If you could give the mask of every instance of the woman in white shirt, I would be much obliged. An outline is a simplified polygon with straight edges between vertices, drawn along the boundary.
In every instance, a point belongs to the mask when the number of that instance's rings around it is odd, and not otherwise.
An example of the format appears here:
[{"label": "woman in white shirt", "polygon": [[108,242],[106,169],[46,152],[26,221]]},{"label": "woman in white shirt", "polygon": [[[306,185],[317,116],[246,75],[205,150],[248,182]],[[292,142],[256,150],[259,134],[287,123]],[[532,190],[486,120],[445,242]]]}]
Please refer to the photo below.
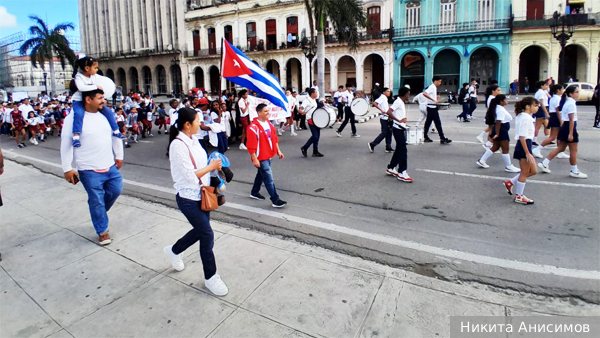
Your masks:
[{"label": "woman in white shirt", "polygon": [[486,122],[491,128],[490,138],[493,144],[492,144],[491,148],[487,149],[480,159],[475,163],[486,170],[489,166],[486,162],[498,149],[502,149],[502,156],[504,163],[506,172],[515,173],[520,172],[520,169],[515,167],[511,162],[509,150],[510,135],[509,137],[510,124],[512,117],[508,111],[504,107],[508,105],[508,101],[505,95],[499,94],[492,99],[489,104],[486,116]]},{"label": "woman in white shirt", "polygon": [[176,200],[179,208],[189,221],[193,228],[173,245],[165,246],[164,251],[169,258],[175,270],[181,271],[185,268],[180,254],[197,242],[200,242],[200,256],[203,267],[205,279],[205,285],[214,295],[221,296],[228,294],[228,289],[218,274],[213,250],[214,242],[214,234],[210,224],[210,212],[201,210],[201,185],[208,186],[210,182],[210,171],[221,169],[221,161],[212,160],[207,164],[207,155],[194,134],[198,133],[200,126],[200,116],[194,109],[183,108],[178,111],[177,123],[171,126],[169,140],[169,151],[170,167],[176,193]]},{"label": "woman in white shirt", "polygon": [[570,152],[570,162],[571,168],[569,176],[576,178],[587,178],[587,175],[578,170],[577,163],[577,156],[579,137],[578,139],[577,124],[577,110],[576,101],[579,97],[579,90],[577,86],[570,86],[563,93],[559,109],[563,123],[559,130],[557,138],[558,144],[557,149],[551,152],[549,156],[537,165],[545,173],[550,173],[549,165],[551,160],[555,158],[558,154],[562,152],[568,147]]},{"label": "woman in white shirt", "polygon": [[550,118],[548,111],[548,95],[547,91],[548,87],[548,83],[545,81],[537,81],[536,86],[537,90],[534,96],[540,103],[540,108],[535,115],[535,135],[533,139],[533,145],[538,146],[537,142],[537,138],[539,130],[546,122],[546,120]]},{"label": "woman in white shirt", "polygon": [[[558,135],[561,126],[563,122],[560,112],[558,110],[562,96],[564,92],[564,87],[559,84],[552,86],[552,96],[549,101],[549,105],[548,108],[550,117],[548,121],[548,128],[550,128],[550,135],[538,146],[533,149],[533,153],[534,157],[542,159],[543,157],[541,150],[545,147],[552,143],[551,142],[555,141]],[[557,155],[557,158],[568,159],[570,156],[562,152]]]},{"label": "woman in white shirt", "polygon": [[532,116],[538,111],[540,105],[538,100],[532,97],[526,97],[515,104],[515,114],[517,115],[515,119],[515,139],[518,141],[515,147],[513,158],[520,161],[521,172],[511,179],[504,182],[504,186],[508,191],[509,195],[512,195],[512,188],[516,184],[516,196],[513,202],[527,205],[535,203],[523,194],[527,178],[537,174],[535,163],[535,159],[532,154],[532,140],[534,136],[535,123]]}]

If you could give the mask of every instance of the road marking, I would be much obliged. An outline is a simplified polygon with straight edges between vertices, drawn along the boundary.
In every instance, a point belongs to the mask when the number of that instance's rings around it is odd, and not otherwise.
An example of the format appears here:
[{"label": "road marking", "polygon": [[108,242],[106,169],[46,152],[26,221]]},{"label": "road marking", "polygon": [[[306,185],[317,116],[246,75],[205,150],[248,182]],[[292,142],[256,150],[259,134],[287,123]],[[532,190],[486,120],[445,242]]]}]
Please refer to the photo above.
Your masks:
[{"label": "road marking", "polygon": [[[493,176],[464,173],[437,170],[425,169],[414,169],[417,171],[440,174],[457,176],[478,178],[487,179],[500,180],[505,181],[509,178],[505,177]],[[588,184],[567,183],[561,182],[556,182],[546,181],[531,179],[527,179],[527,183],[531,183],[551,185],[563,186],[583,188],[587,188],[600,189],[600,185]]]},{"label": "road marking", "polygon": [[[546,274],[581,279],[600,280],[600,271],[562,268],[550,265],[540,264],[499,258],[487,256],[456,250],[443,248],[400,239],[379,234],[370,233],[359,230],[343,227],[335,224],[318,221],[274,211],[253,207],[231,202],[227,202],[223,207],[235,209],[289,221],[307,225],[317,228],[340,233],[359,237],[400,247],[423,252],[439,256],[509,269],[535,273]],[[167,188],[155,185],[136,182],[128,180],[124,180],[125,183],[153,190],[169,193],[174,193],[174,188]],[[23,155],[17,155],[12,152],[7,152],[12,159],[20,157],[30,160],[42,163],[55,167],[62,168],[62,166],[58,164]],[[505,178],[476,175],[465,174],[471,176],[481,176],[482,178],[505,179]],[[420,171],[425,171],[425,169],[416,169]],[[454,174],[450,172],[440,172]]]}]

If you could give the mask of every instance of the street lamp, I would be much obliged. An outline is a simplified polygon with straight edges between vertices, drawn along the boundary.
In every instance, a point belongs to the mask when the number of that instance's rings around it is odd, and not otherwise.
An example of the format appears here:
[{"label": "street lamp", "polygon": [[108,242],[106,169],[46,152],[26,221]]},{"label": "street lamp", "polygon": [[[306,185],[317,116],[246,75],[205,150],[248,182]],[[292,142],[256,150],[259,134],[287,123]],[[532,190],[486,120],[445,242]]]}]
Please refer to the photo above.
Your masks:
[{"label": "street lamp", "polygon": [[46,93],[48,92],[47,87],[47,72],[43,72],[43,76],[44,80],[45,91]]},{"label": "street lamp", "polygon": [[565,47],[568,41],[572,36],[574,32],[575,28],[572,20],[570,15],[560,15],[556,10],[553,15],[553,19],[550,25],[551,30],[552,34],[556,40],[560,43],[561,48],[560,57],[560,62],[559,69],[560,67],[559,78],[559,83],[561,82],[561,78],[564,82],[564,73]]},{"label": "street lamp", "polygon": [[315,47],[313,41],[305,37],[303,37],[301,41],[301,45],[302,51],[306,58],[308,59],[309,63],[309,77],[310,81],[309,84],[309,88],[312,84],[312,62],[315,56],[316,56]]}]

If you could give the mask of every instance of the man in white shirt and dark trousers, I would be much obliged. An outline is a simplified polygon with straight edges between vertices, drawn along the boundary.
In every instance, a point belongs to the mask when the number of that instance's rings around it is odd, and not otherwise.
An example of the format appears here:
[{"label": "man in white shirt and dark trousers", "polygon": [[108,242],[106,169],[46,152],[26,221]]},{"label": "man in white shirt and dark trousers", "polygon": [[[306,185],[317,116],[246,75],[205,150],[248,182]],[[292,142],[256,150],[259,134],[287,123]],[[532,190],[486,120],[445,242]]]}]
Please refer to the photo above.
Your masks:
[{"label": "man in white shirt and dark trousers", "polygon": [[427,116],[424,128],[424,142],[428,143],[433,142],[428,136],[428,132],[432,122],[434,123],[438,131],[440,138],[440,144],[448,144],[452,142],[452,141],[444,136],[444,134],[437,106],[438,101],[437,98],[437,87],[441,85],[443,79],[439,76],[434,76],[432,80],[433,83],[423,92],[423,96],[427,99]]},{"label": "man in white shirt and dark trousers", "polygon": [[344,87],[341,84],[338,88],[338,91],[335,92],[333,96],[335,106],[337,107],[338,111],[337,118],[337,122],[341,123],[343,119],[344,114],[344,105],[342,101],[342,95]]},{"label": "man in white shirt and dark trousers", "polygon": [[394,176],[400,181],[412,184],[413,180],[407,173],[407,152],[405,130],[408,128],[406,124],[407,120],[405,104],[408,100],[410,95],[410,89],[406,87],[403,87],[399,89],[397,98],[388,111],[389,119],[393,121],[393,125],[392,127],[394,138],[396,142],[396,149],[386,170],[386,174]]},{"label": "man in white shirt and dark trousers", "polygon": [[[109,221],[107,213],[119,196],[123,186],[122,177],[119,171],[123,162],[123,143],[121,139],[112,137],[112,132],[109,122],[100,112],[104,106],[104,97],[102,89],[81,93],[85,110],[85,117],[83,121],[83,132],[81,136],[82,146],[77,148],[72,147],[72,137],[73,113],[68,114],[64,121],[63,131],[61,137],[61,160],[65,178],[69,183],[76,184],[80,179],[88,195],[88,203],[93,225],[99,237],[99,245],[109,245],[111,241],[108,230]],[[77,171],[71,167],[74,160]]]},{"label": "man in white shirt and dark trousers", "polygon": [[342,132],[349,121],[351,125],[352,137],[358,138],[361,136],[357,134],[355,123],[355,116],[351,109],[351,104],[354,98],[354,94],[352,92],[352,85],[348,83],[346,86],[347,90],[342,93],[342,101],[345,106],[344,110],[345,118],[342,124],[336,131],[337,137],[342,137]]},{"label": "man in white shirt and dark trousers", "polygon": [[476,110],[477,106],[477,100],[478,102],[477,95],[477,83],[474,79],[468,89],[468,93],[470,102],[468,116],[469,119],[471,119],[474,111]]},{"label": "man in white shirt and dark trousers", "polygon": [[376,108],[380,110],[380,116],[381,132],[374,141],[368,143],[368,147],[371,153],[373,153],[376,146],[379,145],[384,138],[386,142],[385,152],[390,153],[394,151],[391,146],[392,142],[392,131],[390,128],[390,121],[388,116],[388,112],[389,108],[388,98],[391,94],[391,90],[387,87],[382,89],[382,94],[375,100],[373,104]]}]

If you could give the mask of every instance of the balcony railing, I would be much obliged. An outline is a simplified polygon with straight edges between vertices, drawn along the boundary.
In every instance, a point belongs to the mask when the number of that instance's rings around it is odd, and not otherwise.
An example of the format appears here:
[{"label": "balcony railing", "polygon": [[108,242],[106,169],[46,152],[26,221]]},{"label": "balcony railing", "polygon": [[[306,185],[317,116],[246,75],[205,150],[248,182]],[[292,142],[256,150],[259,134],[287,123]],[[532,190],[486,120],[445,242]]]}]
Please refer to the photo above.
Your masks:
[{"label": "balcony railing", "polygon": [[395,28],[393,38],[399,38],[416,36],[435,35],[440,34],[457,33],[476,32],[484,30],[488,31],[506,29],[510,28],[510,19],[498,19],[496,20],[461,22],[446,24],[441,24],[413,27]]},{"label": "balcony railing", "polygon": [[[551,15],[547,15],[540,19],[536,20],[529,20],[525,17],[515,18],[513,24],[513,28],[534,28],[549,27],[553,19]],[[588,13],[584,14],[572,14],[568,15],[572,21],[576,25],[593,25],[597,24],[600,13]]]},{"label": "balcony railing", "polygon": [[153,48],[145,49],[134,51],[123,51],[109,52],[97,53],[93,55],[99,59],[108,59],[122,57],[136,57],[157,54],[178,53],[178,51],[170,49],[160,47],[158,48]]}]

